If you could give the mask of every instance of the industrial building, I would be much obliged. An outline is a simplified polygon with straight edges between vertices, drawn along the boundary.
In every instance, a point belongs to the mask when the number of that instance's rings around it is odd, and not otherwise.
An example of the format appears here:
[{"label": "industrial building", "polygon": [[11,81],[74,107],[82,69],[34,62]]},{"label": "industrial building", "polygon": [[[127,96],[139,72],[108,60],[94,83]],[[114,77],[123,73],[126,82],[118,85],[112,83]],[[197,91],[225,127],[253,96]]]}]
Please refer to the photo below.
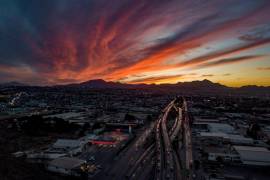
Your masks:
[{"label": "industrial building", "polygon": [[239,155],[241,160],[244,165],[261,166],[270,166],[270,152],[267,148],[261,147],[243,146],[233,146],[235,150],[236,150]]},{"label": "industrial building", "polygon": [[53,145],[51,149],[48,150],[51,152],[64,152],[70,155],[75,155],[81,153],[83,148],[84,144],[83,142],[79,140],[67,139],[58,139]]},{"label": "industrial building", "polygon": [[52,162],[49,162],[47,169],[50,171],[67,175],[78,176],[80,175],[80,169],[83,164],[85,164],[85,161],[75,158],[66,157],[62,157],[51,161]]}]

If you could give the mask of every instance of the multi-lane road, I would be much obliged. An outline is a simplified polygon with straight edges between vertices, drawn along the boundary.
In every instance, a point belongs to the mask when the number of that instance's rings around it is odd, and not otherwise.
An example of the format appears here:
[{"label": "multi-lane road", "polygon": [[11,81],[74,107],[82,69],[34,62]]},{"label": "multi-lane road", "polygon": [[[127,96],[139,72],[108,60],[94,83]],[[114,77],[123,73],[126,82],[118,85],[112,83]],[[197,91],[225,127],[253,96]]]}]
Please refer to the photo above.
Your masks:
[{"label": "multi-lane road", "polygon": [[156,163],[161,164],[161,165],[160,169],[157,169],[156,179],[173,179],[175,178],[175,174],[174,169],[175,171],[173,153],[171,141],[169,136],[169,132],[167,126],[168,114],[173,106],[174,105],[174,101],[173,101],[164,109],[164,113],[162,117],[159,121],[156,130],[156,141],[158,145],[156,148],[157,152],[158,162]]},{"label": "multi-lane road", "polygon": [[[124,179],[122,178],[138,180],[137,179],[178,180],[184,180],[191,179],[192,167],[192,146],[189,122],[188,109],[186,101],[184,98],[176,98],[168,104],[162,111],[156,122],[142,134],[134,144],[123,156],[123,160],[119,159],[119,163],[122,162],[122,165],[115,164],[121,169],[115,169],[115,179]],[[128,163],[125,167],[121,167],[126,163]]]},{"label": "multi-lane road", "polygon": [[[192,172],[193,159],[192,150],[191,131],[190,126],[190,121],[188,113],[188,109],[187,102],[185,101],[183,101],[184,112],[185,116],[184,114],[183,124],[184,126],[183,130],[184,134],[185,154],[185,161],[186,169],[189,173],[190,175]],[[189,176],[188,179],[190,179],[193,177]]]},{"label": "multi-lane road", "polygon": [[[126,174],[126,179],[154,179],[161,180],[165,179],[170,180],[183,180],[192,178],[187,174],[190,174],[192,170],[192,155],[191,136],[189,124],[188,109],[186,101],[184,98],[176,98],[167,105],[163,110],[157,121],[153,130],[155,141],[149,145]],[[173,146],[174,141],[180,142],[183,148],[180,148],[180,146]],[[171,113],[177,113],[176,117],[172,118]],[[168,124],[172,124],[171,126]]]}]

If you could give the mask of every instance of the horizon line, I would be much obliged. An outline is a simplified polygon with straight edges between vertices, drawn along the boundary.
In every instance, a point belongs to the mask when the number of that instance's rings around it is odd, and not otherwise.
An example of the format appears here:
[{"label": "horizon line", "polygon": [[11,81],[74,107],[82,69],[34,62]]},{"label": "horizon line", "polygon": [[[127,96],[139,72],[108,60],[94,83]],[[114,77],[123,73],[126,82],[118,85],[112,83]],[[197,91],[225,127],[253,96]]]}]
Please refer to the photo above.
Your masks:
[{"label": "horizon line", "polygon": [[10,84],[14,83],[21,84],[20,86],[24,86],[41,87],[47,87],[64,86],[73,85],[77,85],[88,82],[92,81],[96,81],[98,80],[103,81],[107,83],[119,83],[125,85],[153,85],[157,86],[168,85],[175,85],[181,83],[186,83],[199,82],[208,81],[214,84],[218,84],[226,87],[233,88],[238,88],[250,86],[263,87],[270,87],[270,85],[264,86],[266,85],[261,85],[251,84],[239,86],[230,86],[219,82],[215,82],[208,79],[199,80],[185,81],[180,81],[173,83],[136,83],[132,83],[116,81],[112,81],[106,80],[99,78],[95,79],[90,79],[90,80],[66,83],[60,84],[62,83],[54,84],[45,84],[47,85],[35,84],[28,83],[26,82],[16,81],[0,82],[0,85]]}]

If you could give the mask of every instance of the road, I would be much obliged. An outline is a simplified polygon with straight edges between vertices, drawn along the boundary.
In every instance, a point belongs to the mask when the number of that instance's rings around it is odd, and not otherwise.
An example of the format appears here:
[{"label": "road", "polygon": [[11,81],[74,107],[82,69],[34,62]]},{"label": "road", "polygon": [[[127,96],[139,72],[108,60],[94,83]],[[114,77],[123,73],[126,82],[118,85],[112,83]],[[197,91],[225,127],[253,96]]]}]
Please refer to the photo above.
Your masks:
[{"label": "road", "polygon": [[[192,157],[191,135],[190,131],[188,115],[188,110],[186,101],[183,98],[183,103],[181,103],[180,107],[177,107],[175,102],[176,100],[171,101],[163,110],[156,123],[155,130],[155,141],[145,152],[139,159],[132,169],[131,173],[127,175],[133,179],[144,179],[147,173],[153,172],[152,178],[148,173],[148,178],[160,180],[165,179],[176,180],[187,179],[191,178],[185,174],[183,170],[183,163],[186,170],[191,171]],[[178,113],[171,128],[168,128],[169,114],[172,110],[176,110]],[[178,145],[174,150],[172,144],[175,140],[179,140],[182,144],[184,148],[184,157],[181,157],[180,149]],[[153,156],[153,151],[157,152],[155,158]],[[184,134],[184,138],[181,140],[181,134]],[[151,171],[152,163],[155,168]],[[152,147],[155,143],[155,148]]]},{"label": "road", "polygon": [[193,161],[192,152],[192,146],[187,103],[184,98],[176,98],[167,105],[162,111],[156,122],[155,122],[140,135],[135,141],[123,154],[117,161],[113,163],[113,167],[110,169],[105,168],[106,176],[110,176],[113,179],[130,179],[138,180],[136,179],[145,180],[149,179],[164,180],[188,180],[192,178],[189,174],[192,174],[192,165]]},{"label": "road", "polygon": [[193,158],[192,153],[192,144],[191,137],[190,120],[188,114],[188,108],[187,103],[184,99],[183,107],[184,105],[184,126],[185,138],[184,142],[185,140],[186,157],[186,169],[190,171],[192,171]]}]

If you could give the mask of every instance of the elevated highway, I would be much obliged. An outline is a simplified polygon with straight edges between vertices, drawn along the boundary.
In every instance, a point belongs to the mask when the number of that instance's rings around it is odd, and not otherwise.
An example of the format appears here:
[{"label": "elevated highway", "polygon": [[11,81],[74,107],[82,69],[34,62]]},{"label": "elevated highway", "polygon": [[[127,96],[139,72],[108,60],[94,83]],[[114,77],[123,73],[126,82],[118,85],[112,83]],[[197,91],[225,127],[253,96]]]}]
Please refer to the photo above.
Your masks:
[{"label": "elevated highway", "polygon": [[[128,172],[126,176],[127,179],[138,179],[143,172],[144,169],[148,169],[152,166],[154,172],[151,179],[162,180],[183,180],[192,178],[184,173],[185,170],[192,171],[192,149],[191,136],[189,124],[189,120],[187,102],[183,97],[181,103],[177,103],[177,98],[172,101],[163,109],[161,114],[156,122],[154,129],[154,136],[155,140],[144,152],[137,160],[133,166]],[[178,141],[179,140],[184,148],[184,157],[180,157],[180,148],[175,148],[173,145],[174,141]],[[174,121],[171,127],[167,125],[169,120],[169,114],[173,111],[178,113],[175,119],[170,121]],[[149,177],[145,178],[139,178],[142,179],[149,179]]]}]

